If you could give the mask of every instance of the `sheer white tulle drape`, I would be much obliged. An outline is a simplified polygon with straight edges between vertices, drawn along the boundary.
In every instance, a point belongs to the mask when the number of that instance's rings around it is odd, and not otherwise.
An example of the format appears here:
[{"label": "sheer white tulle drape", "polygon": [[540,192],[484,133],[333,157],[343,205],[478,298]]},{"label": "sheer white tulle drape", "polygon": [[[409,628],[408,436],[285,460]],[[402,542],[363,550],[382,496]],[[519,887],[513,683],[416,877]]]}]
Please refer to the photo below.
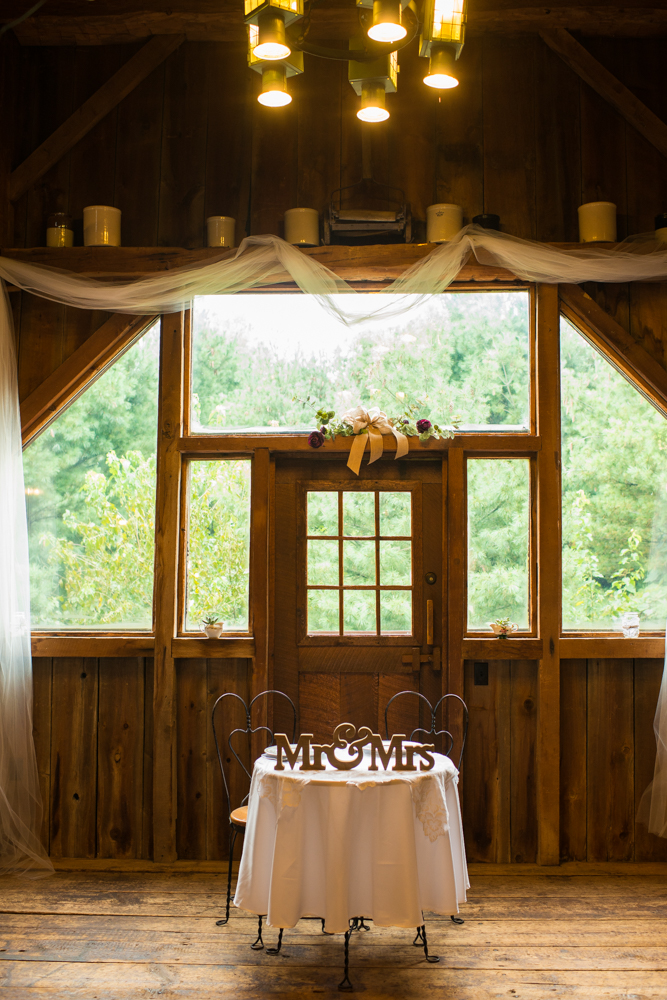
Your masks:
[{"label": "sheer white tulle drape", "polygon": [[[391,302],[364,315],[344,309],[335,293],[355,293],[351,286],[317,261],[273,235],[248,237],[236,251],[226,252],[212,261],[135,280],[105,280],[89,278],[63,270],[0,257],[0,278],[40,297],[83,309],[140,314],[168,313],[188,307],[196,295],[232,294],[290,280],[347,326],[369,319],[385,320],[402,313],[449,287],[471,255],[481,263],[504,267],[523,280],[551,283],[615,282],[667,280],[667,245],[656,242],[653,233],[629,239],[612,251],[596,247],[566,249],[534,243],[469,225],[449,242],[434,249],[384,290],[394,294]],[[0,870],[44,870],[50,866],[39,844],[41,808],[31,726],[31,687],[28,586],[28,553],[21,457],[21,442],[11,313],[3,293],[0,310]],[[652,831],[667,836],[667,682],[664,678],[656,722],[659,752],[654,783],[645,796]]]},{"label": "sheer white tulle drape", "polygon": [[637,814],[637,821],[646,825],[649,832],[661,837],[667,837],[667,633],[666,635],[666,654],[662,680],[654,721],[654,730],[657,746],[656,759],[653,779],[643,794]]},{"label": "sheer white tulle drape", "polygon": [[0,297],[0,651],[0,873],[46,874],[53,870],[40,841],[42,809],[32,731],[32,679],[30,642],[29,563],[16,361],[7,295],[3,287]]}]

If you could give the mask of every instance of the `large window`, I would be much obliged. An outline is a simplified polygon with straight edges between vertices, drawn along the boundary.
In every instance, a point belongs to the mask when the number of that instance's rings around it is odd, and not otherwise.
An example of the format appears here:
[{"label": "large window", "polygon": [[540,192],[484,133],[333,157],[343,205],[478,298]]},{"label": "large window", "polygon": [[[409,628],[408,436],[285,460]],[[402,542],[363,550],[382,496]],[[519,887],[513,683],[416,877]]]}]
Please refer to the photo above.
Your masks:
[{"label": "large window", "polygon": [[664,629],[667,612],[667,420],[564,319],[561,323],[562,507],[563,519],[563,625],[566,630],[618,630],[621,616],[628,611],[638,612],[642,629]]},{"label": "large window", "polygon": [[[312,428],[314,409],[303,403],[307,396],[341,414],[350,407],[377,405],[390,414],[397,412],[396,393],[404,393],[406,403],[419,402],[419,414],[444,425],[456,421],[462,428],[529,429],[530,362],[530,294],[526,291],[441,294],[397,317],[358,323],[348,329],[326,313],[311,296],[296,294],[265,294],[197,297],[193,317],[192,428],[195,433],[219,433],[238,429],[274,432],[291,428]],[[363,315],[395,302],[395,295],[334,295],[337,304]]]},{"label": "large window", "polygon": [[24,472],[30,551],[32,629],[152,629],[159,326],[154,326],[24,450]]}]

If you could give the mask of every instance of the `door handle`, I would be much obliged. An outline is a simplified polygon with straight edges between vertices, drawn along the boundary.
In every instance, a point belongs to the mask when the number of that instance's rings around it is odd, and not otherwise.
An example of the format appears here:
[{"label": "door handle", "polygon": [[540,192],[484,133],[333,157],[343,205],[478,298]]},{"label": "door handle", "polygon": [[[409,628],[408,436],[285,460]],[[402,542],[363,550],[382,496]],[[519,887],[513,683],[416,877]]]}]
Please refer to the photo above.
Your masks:
[{"label": "door handle", "polygon": [[434,643],[434,632],[433,609],[433,600],[427,600],[426,605],[426,645],[432,647]]}]

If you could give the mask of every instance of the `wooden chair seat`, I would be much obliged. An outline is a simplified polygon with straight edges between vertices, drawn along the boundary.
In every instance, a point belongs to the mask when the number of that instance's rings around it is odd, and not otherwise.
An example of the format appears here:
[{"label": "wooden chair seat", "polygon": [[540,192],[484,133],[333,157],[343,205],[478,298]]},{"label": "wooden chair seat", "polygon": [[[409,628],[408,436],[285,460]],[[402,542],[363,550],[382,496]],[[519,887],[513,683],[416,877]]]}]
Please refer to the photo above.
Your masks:
[{"label": "wooden chair seat", "polygon": [[248,806],[242,806],[231,811],[231,821],[234,825],[245,827],[247,823]]}]

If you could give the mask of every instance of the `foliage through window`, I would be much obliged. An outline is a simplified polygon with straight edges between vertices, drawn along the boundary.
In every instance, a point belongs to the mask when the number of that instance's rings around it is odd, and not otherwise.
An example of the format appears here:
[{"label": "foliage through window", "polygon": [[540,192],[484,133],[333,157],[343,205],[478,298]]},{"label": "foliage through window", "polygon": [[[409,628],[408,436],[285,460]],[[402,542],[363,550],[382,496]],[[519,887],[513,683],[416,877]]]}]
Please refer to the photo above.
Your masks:
[{"label": "foliage through window", "polygon": [[186,630],[200,629],[202,617],[207,614],[217,615],[223,621],[225,630],[244,631],[248,629],[249,613],[250,483],[251,461],[216,460],[210,461],[192,461],[189,465],[189,499],[187,574],[187,601]]},{"label": "foliage through window", "polygon": [[30,553],[32,627],[38,629],[151,629],[152,623],[159,330],[156,324],[24,450],[24,472]]},{"label": "foliage through window", "polygon": [[[397,406],[396,393],[405,393],[405,403],[421,402],[418,415],[445,426],[457,419],[461,427],[487,426],[504,430],[529,427],[529,361],[530,297],[527,290],[436,295],[393,320],[361,322],[349,329],[328,315],[311,296],[299,294],[259,294],[239,296],[209,296],[196,298],[193,316],[192,431],[218,433],[244,428],[277,433],[282,429],[313,427],[314,410],[300,402],[308,396],[341,415],[352,405],[377,405],[390,415],[402,412],[403,404]],[[366,293],[334,296],[346,310],[354,307],[360,315],[395,301],[392,295]]]},{"label": "foliage through window", "polygon": [[565,320],[561,320],[562,511],[563,515],[563,627],[567,630],[619,630],[619,619],[625,611],[639,612],[642,629],[664,630],[667,613],[667,420]]},{"label": "foliage through window", "polygon": [[529,627],[529,585],[530,469],[528,460],[474,459],[467,462],[468,502],[468,628],[487,630],[489,622],[508,617],[522,629]]}]

